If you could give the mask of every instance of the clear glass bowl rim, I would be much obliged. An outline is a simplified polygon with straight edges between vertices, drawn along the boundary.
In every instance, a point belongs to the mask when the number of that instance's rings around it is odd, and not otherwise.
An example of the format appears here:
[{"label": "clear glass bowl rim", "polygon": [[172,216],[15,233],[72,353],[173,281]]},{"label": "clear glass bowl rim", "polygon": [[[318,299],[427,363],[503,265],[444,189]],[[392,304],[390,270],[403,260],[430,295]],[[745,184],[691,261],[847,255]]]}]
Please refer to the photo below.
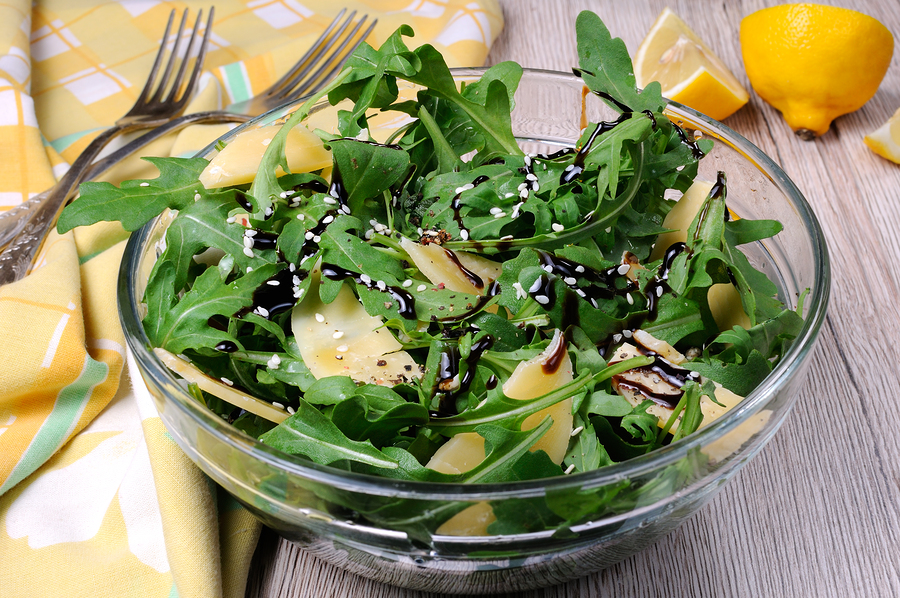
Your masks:
[{"label": "clear glass bowl rim", "polygon": [[[748,140],[725,125],[681,104],[669,101],[666,112],[670,117],[699,125],[716,138],[727,143],[754,163],[784,194],[804,224],[814,252],[814,283],[805,306],[807,313],[801,332],[771,374],[735,408],[709,425],[680,441],[639,457],[589,472],[518,482],[483,484],[447,484],[396,480],[350,472],[316,464],[278,451],[235,429],[198,403],[177,384],[177,377],[155,356],[138,316],[139,299],[132,292],[143,246],[156,222],[152,220],[132,235],[128,241],[120,270],[118,288],[119,311],[127,342],[145,377],[158,386],[174,390],[165,408],[174,408],[191,419],[208,434],[252,458],[309,481],[364,494],[423,500],[496,500],[542,496],[547,492],[573,488],[597,488],[655,472],[682,459],[694,448],[704,446],[722,437],[766,405],[798,373],[812,348],[825,317],[830,291],[830,261],[820,223],[803,195],[778,164]],[[576,75],[555,71],[525,68],[523,76],[580,83]],[[227,139],[284,109],[280,107],[241,125],[221,138]],[[456,78],[479,77],[486,68],[451,69]],[[215,146],[215,142],[196,155],[208,155]]]}]

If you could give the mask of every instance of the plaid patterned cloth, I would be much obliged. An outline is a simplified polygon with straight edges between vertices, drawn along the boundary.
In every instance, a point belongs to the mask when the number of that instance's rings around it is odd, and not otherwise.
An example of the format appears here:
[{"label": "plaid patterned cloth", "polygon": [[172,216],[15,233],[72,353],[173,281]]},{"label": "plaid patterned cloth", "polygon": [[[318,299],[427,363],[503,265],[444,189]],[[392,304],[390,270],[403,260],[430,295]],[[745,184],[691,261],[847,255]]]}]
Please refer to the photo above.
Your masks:
[{"label": "plaid patterned cloth", "polygon": [[[0,505],[0,596],[220,597],[243,596],[250,560],[258,538],[260,524],[194,467],[168,436],[142,383],[131,384],[116,304],[115,281],[127,234],[116,223],[104,223],[51,237],[32,275],[0,289]],[[172,7],[191,9],[191,25],[201,2],[46,0],[5,0],[0,11],[0,212],[51,186],[93,137],[130,109],[144,83]],[[265,88],[298,59],[344,6],[380,20],[368,40],[375,48],[403,21],[417,31],[410,44],[433,43],[453,66],[481,65],[503,22],[496,0],[216,0],[211,46],[199,90],[187,111],[214,109],[248,98]],[[144,155],[189,155],[223,133],[222,126],[198,126],[149,146]],[[134,158],[107,174],[107,180],[155,176],[150,166]]]}]

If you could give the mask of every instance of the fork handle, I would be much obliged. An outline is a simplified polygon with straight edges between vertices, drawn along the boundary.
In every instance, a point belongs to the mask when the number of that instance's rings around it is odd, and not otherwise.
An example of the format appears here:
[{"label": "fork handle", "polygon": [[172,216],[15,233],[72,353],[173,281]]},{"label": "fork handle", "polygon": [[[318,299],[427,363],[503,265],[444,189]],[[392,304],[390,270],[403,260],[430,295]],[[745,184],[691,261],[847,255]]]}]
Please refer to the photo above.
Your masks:
[{"label": "fork handle", "polygon": [[[54,187],[32,198],[17,208],[0,216],[0,248],[8,245],[0,254],[0,286],[20,279],[27,274],[33,261],[59,214],[79,182],[96,178],[111,167],[153,141],[188,125],[215,122],[245,122],[252,117],[238,114],[227,114],[216,111],[189,114],[179,117],[137,138],[92,165],[91,161],[116,133],[110,134],[101,144],[97,141],[112,130],[105,131],[89,145],[64,176]],[[78,164],[90,150],[91,157],[85,160],[88,166]],[[96,141],[99,147],[92,148]],[[74,171],[80,167],[80,174]]]},{"label": "fork handle", "polygon": [[127,124],[114,126],[101,132],[78,157],[67,172],[52,188],[45,192],[46,196],[34,210],[26,222],[17,226],[20,232],[4,251],[0,255],[0,286],[15,281],[25,276],[29,270],[34,257],[42,246],[51,228],[65,204],[70,194],[74,190],[99,152],[116,136],[141,127]]}]

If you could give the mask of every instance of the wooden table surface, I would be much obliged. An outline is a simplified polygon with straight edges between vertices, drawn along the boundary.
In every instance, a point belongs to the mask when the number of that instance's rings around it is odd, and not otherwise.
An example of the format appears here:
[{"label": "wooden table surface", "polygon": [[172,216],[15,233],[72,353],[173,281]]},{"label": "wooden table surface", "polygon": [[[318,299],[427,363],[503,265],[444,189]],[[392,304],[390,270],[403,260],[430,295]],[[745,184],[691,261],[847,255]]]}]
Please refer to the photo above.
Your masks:
[{"label": "wooden table surface", "polygon": [[[794,136],[778,112],[751,91],[750,103],[724,121],[777,160],[805,195],[823,225],[831,257],[833,285],[830,306],[798,402],[775,438],[706,507],[663,540],[610,569],[560,586],[518,594],[524,597],[782,596],[799,597],[900,596],[900,362],[896,352],[900,345],[900,222],[890,215],[900,212],[900,167],[871,153],[861,138],[882,124],[900,105],[900,51],[896,53],[878,93],[860,111],[838,118],[827,135],[808,143]],[[632,55],[667,0],[501,0],[506,23],[488,58],[490,63],[512,59],[527,67],[568,71],[577,61],[574,37],[574,18],[583,8],[597,11],[614,35],[623,38]],[[429,595],[375,583],[325,564],[266,530],[257,550],[248,584],[248,597],[350,597],[418,598]],[[691,25],[747,87],[738,34],[741,17],[777,2],[767,0],[671,1],[667,4]],[[900,2],[896,0],[843,0],[842,4],[872,15],[900,37]]]}]

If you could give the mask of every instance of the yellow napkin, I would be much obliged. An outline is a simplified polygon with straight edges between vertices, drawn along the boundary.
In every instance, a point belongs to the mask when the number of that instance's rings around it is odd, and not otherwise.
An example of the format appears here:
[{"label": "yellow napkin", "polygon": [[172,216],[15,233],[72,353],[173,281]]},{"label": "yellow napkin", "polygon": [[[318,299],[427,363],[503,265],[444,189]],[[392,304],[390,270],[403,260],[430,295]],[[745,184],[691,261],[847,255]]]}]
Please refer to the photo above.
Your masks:
[{"label": "yellow napkin", "polygon": [[[116,312],[115,281],[127,234],[116,224],[103,223],[50,238],[35,271],[24,279],[0,290],[0,596],[183,597],[243,596],[249,563],[259,535],[259,524],[189,461],[166,433],[145,388],[131,369]],[[94,136],[130,108],[146,78],[173,3],[148,0],[93,2],[62,0],[8,0],[0,5],[0,210],[7,209],[50,186]],[[440,48],[452,66],[481,65],[503,22],[496,0],[216,0],[212,42],[200,88],[187,111],[214,109],[249,97],[268,86],[297,59],[345,5],[380,21],[368,40],[376,48],[401,23],[410,23],[417,33],[410,46],[429,42]],[[149,155],[184,154],[201,148],[223,130],[202,126],[157,143],[144,152]],[[110,181],[154,175],[142,161],[130,160],[108,175]],[[191,14],[208,5],[190,0]]]}]

